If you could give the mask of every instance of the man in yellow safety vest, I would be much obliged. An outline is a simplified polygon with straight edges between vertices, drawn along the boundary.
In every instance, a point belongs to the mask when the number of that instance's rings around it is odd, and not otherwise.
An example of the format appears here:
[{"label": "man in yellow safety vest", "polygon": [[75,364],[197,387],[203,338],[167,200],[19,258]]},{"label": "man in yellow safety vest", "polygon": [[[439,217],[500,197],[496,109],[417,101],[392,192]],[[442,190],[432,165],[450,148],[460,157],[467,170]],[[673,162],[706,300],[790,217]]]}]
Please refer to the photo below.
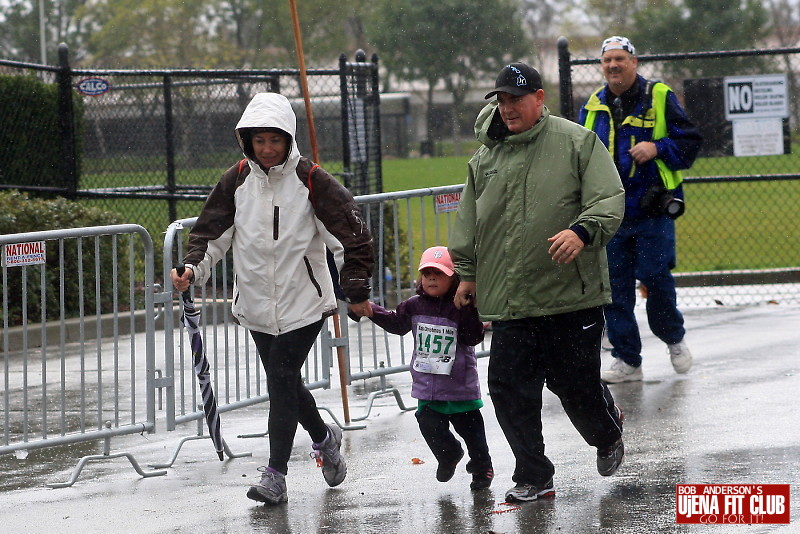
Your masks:
[{"label": "man in yellow safety vest", "polygon": [[684,318],[677,308],[675,284],[671,271],[675,266],[675,219],[684,212],[681,170],[690,168],[703,141],[697,129],[687,117],[672,90],[663,83],[646,79],[637,73],[638,61],[633,44],[625,37],[611,36],[601,46],[601,68],[607,83],[592,94],[580,110],[579,123],[594,131],[611,152],[626,192],[625,215],[619,230],[606,246],[613,302],[605,307],[609,342],[613,345],[614,364],[600,375],[607,384],[642,380],[641,338],[634,313],[636,279],[648,289],[646,309],[650,328],[657,337],[667,344],[673,367],[677,373],[687,373],[692,366],[692,356],[685,341]]}]

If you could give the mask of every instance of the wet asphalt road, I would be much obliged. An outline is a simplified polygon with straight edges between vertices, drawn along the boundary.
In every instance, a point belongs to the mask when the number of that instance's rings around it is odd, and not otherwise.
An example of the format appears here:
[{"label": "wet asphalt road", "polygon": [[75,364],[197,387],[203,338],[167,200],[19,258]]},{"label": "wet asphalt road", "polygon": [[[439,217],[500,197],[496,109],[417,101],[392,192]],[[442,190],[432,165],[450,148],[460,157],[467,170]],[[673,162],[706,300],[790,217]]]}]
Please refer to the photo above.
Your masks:
[{"label": "wet asphalt road", "polygon": [[[235,436],[265,430],[267,405],[223,414],[223,432],[233,453],[252,452],[253,456],[219,462],[208,439],[187,442],[165,476],[140,478],[124,457],[89,464],[72,488],[50,489],[43,484],[68,480],[80,456],[103,452],[97,445],[31,452],[25,461],[10,455],[0,457],[0,533],[244,533],[513,533],[800,532],[800,399],[800,306],[766,305],[739,308],[685,309],[694,366],[687,376],[673,373],[665,347],[648,332],[644,336],[644,382],[610,386],[616,400],[625,410],[626,461],[615,476],[604,478],[595,473],[595,451],[584,444],[553,395],[546,391],[543,415],[547,454],[556,466],[556,498],[524,504],[517,509],[502,504],[504,491],[512,485],[513,458],[495,419],[490,397],[483,412],[497,476],[491,489],[472,493],[463,464],[448,484],[435,481],[436,464],[419,433],[413,412],[402,413],[391,395],[378,398],[363,429],[345,432],[343,448],[349,467],[347,479],[338,488],[328,489],[309,455],[310,439],[300,430],[289,466],[289,504],[269,508],[245,498],[248,485],[259,479],[256,467],[266,462],[267,438],[243,439]],[[675,525],[675,487],[676,483],[791,483],[791,523],[787,525],[731,526]],[[175,432],[113,438],[112,452],[129,451],[143,467],[168,461],[181,437],[192,434],[189,424]],[[368,391],[361,381],[349,387],[352,417],[365,413]],[[314,392],[319,405],[328,407],[342,420],[339,390]],[[387,383],[399,389],[407,405],[413,405],[408,374],[387,377]],[[484,386],[487,360],[482,358],[479,368]],[[414,465],[411,458],[420,458],[426,463]],[[375,378],[365,385],[377,387]]]}]

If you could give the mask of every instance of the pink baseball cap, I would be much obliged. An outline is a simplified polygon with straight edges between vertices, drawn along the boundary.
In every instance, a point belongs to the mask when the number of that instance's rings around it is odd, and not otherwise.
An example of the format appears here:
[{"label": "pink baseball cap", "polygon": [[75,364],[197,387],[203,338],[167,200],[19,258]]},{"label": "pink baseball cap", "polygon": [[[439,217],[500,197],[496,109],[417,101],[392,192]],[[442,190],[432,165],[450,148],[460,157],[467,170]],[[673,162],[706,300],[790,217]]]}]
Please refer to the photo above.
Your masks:
[{"label": "pink baseball cap", "polygon": [[433,268],[442,272],[448,276],[452,276],[454,273],[454,265],[448,251],[447,247],[441,246],[436,246],[427,249],[423,252],[418,270],[421,271],[426,268]]}]

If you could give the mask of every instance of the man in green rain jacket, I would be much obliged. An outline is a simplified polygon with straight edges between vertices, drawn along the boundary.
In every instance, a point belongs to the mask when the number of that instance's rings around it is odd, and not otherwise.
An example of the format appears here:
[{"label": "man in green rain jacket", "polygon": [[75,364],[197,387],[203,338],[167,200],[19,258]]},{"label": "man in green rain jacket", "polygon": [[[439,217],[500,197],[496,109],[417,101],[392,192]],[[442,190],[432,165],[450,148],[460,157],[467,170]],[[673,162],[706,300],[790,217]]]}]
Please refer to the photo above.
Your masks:
[{"label": "man in green rain jacket", "polygon": [[494,321],[489,368],[489,389],[500,424],[516,458],[513,487],[504,495],[508,501],[528,501],[556,494],[553,482],[554,466],[545,455],[541,427],[541,394],[544,384],[559,397],[569,417],[587,443],[597,448],[597,467],[601,475],[613,475],[623,460],[621,412],[600,377],[600,343],[604,325],[603,306],[611,301],[605,246],[620,224],[624,211],[624,191],[611,155],[593,132],[562,118],[552,116],[544,104],[544,93],[538,72],[524,63],[513,63],[503,68],[487,98],[498,97],[480,112],[474,128],[482,145],[469,162],[468,175],[448,247],[462,281],[454,298],[457,307],[473,300],[483,320]]}]

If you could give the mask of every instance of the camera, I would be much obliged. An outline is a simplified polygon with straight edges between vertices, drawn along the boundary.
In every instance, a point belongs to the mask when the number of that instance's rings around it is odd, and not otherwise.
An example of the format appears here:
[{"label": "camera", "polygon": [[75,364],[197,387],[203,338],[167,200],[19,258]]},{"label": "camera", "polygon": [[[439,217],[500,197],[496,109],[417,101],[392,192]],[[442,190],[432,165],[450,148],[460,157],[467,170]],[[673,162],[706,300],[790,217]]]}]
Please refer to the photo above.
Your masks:
[{"label": "camera", "polygon": [[651,186],[645,193],[640,202],[640,208],[647,214],[653,216],[665,215],[672,219],[676,219],[684,213],[685,209],[685,204],[683,200],[675,197],[671,191],[667,190],[663,184],[659,182]]}]

